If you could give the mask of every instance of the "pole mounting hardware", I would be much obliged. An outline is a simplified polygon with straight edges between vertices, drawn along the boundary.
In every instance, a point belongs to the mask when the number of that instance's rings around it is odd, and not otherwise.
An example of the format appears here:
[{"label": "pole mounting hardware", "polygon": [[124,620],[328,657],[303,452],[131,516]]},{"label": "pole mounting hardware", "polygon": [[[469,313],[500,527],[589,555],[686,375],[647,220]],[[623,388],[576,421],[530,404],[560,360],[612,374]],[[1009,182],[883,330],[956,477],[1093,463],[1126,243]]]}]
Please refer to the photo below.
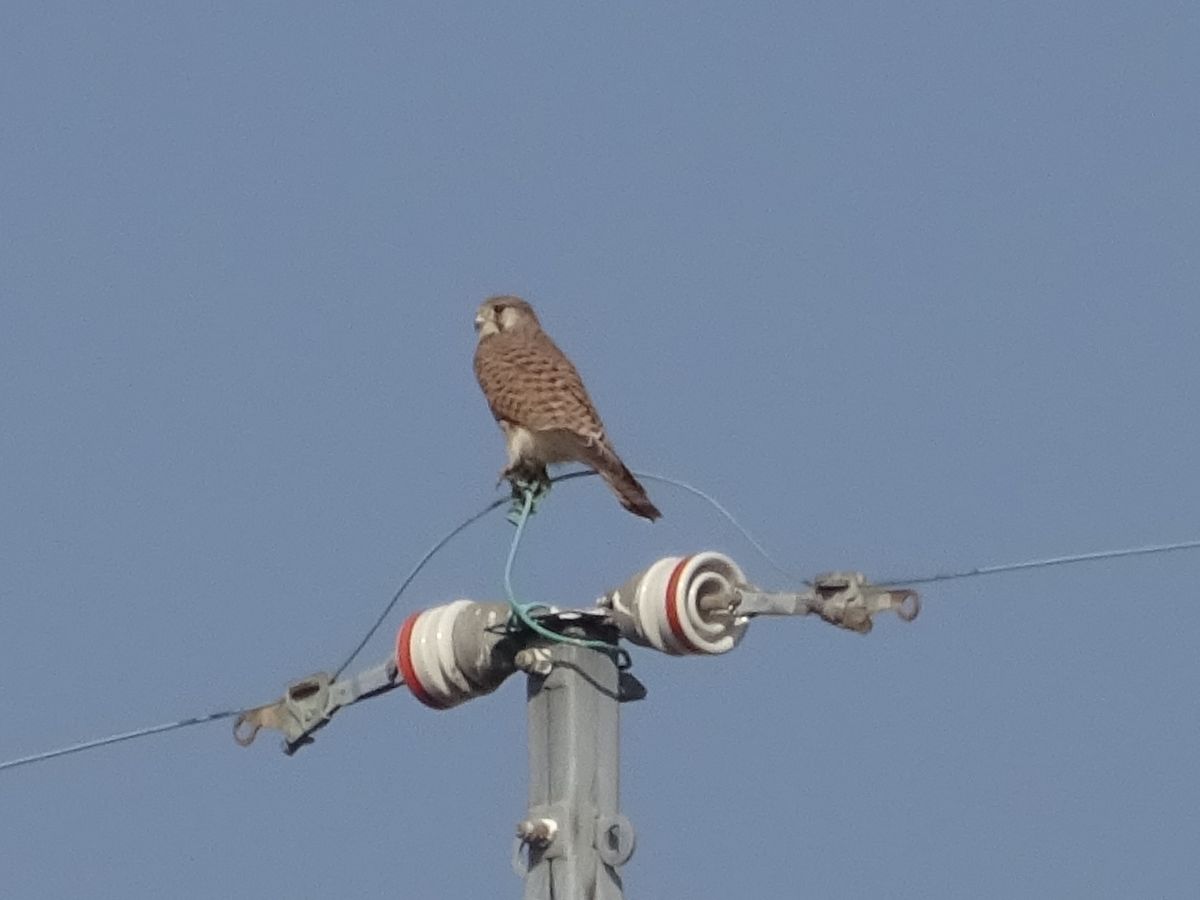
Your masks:
[{"label": "pole mounting hardware", "polygon": [[874,614],[893,610],[902,621],[912,621],[920,611],[919,595],[915,590],[872,585],[862,573],[838,571],[824,574],[814,579],[810,589],[801,593],[781,592],[764,592],[740,585],[734,591],[711,596],[701,601],[702,607],[714,610],[723,608],[734,614],[744,616],[782,616],[815,614],[828,623],[838,627],[864,634],[872,630]]},{"label": "pole mounting hardware", "polygon": [[390,691],[403,683],[394,660],[390,658],[384,662],[352,677],[334,681],[328,673],[320,672],[291,683],[281,698],[275,702],[247,710],[240,714],[234,724],[234,738],[243,747],[249,746],[263,727],[279,731],[284,735],[283,748],[285,754],[291,755],[304,746],[313,742],[313,735],[327,724],[337,711],[358,701]]}]

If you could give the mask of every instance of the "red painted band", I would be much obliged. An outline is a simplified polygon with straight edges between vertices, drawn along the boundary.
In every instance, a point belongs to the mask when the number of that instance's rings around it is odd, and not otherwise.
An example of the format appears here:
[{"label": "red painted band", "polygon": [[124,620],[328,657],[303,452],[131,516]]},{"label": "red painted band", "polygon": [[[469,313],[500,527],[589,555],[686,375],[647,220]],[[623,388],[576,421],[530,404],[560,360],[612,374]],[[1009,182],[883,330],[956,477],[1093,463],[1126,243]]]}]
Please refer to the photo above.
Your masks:
[{"label": "red painted band", "polygon": [[664,600],[666,605],[667,619],[672,632],[675,637],[684,647],[689,652],[698,652],[698,648],[692,643],[681,626],[678,605],[683,600],[676,597],[679,580],[691,557],[682,558],[677,564],[669,577]]},{"label": "red painted band", "polygon": [[406,685],[414,697],[423,704],[435,709],[445,709],[444,705],[431,696],[422,684],[411,662],[410,642],[414,628],[423,611],[419,611],[409,616],[403,624],[398,634],[396,648],[396,658],[397,664]]}]

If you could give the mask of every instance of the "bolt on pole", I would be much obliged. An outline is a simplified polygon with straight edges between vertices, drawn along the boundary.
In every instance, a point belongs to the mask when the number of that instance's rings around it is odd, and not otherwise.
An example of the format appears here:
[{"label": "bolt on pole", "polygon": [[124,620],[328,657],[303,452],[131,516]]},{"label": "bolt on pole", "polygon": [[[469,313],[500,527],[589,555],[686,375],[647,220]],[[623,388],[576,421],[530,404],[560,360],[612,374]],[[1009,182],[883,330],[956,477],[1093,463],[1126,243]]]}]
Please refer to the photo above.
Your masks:
[{"label": "bolt on pole", "polygon": [[[618,812],[619,784],[619,733],[620,673],[614,655],[595,648],[546,641],[532,644],[518,654],[518,665],[528,672],[527,697],[530,777],[528,817],[517,826],[516,869],[525,879],[524,900],[620,900],[624,897],[618,868],[632,856],[635,836],[630,822]],[[611,627],[571,628],[589,639],[616,643]]]}]

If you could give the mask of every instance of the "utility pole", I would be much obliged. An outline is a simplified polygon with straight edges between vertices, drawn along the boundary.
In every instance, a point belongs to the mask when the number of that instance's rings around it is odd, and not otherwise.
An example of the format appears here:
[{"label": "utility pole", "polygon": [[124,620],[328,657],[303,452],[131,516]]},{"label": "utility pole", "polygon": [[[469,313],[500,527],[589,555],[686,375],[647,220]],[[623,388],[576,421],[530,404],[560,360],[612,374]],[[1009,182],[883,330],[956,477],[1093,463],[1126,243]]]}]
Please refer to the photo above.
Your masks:
[{"label": "utility pole", "polygon": [[524,900],[620,900],[624,895],[618,869],[633,855],[634,833],[630,822],[619,813],[619,704],[623,698],[616,654],[616,630],[600,621],[576,617],[563,634],[608,644],[612,651],[540,639],[516,654],[516,665],[528,672],[527,701],[529,749],[529,806],[526,819],[518,824],[514,866],[525,879]]},{"label": "utility pole", "polygon": [[506,603],[481,603],[462,599],[413,613],[398,630],[395,653],[373,667],[339,680],[321,672],[289,685],[281,700],[243,712],[233,726],[236,740],[247,747],[263,726],[282,731],[287,755],[309,744],[340,708],[404,687],[422,704],[441,711],[489,693],[518,669],[526,674],[530,777],[527,816],[517,824],[512,864],[524,883],[524,900],[623,900],[620,867],[631,858],[636,841],[632,825],[619,811],[619,703],[643,698],[646,689],[626,670],[628,657],[617,645],[621,639],[671,655],[719,655],[736,648],[753,618],[813,615],[834,626],[861,633],[870,632],[875,614],[891,610],[907,622],[917,615],[920,605],[915,591],[874,586],[858,573],[836,572],[817,577],[801,592],[765,592],[751,586],[738,566],[724,554],[709,552],[662,559],[599,599],[594,608],[535,612],[527,627]]}]

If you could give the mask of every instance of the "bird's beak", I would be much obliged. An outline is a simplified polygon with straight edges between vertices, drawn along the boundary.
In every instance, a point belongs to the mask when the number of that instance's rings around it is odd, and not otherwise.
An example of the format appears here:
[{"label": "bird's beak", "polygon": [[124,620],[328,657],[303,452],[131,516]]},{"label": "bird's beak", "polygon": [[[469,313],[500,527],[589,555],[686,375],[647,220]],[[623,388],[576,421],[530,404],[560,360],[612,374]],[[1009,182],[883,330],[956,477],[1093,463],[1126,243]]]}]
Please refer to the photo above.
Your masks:
[{"label": "bird's beak", "polygon": [[485,322],[485,320],[482,314],[477,314],[474,320],[474,328],[477,333],[481,329]]}]

